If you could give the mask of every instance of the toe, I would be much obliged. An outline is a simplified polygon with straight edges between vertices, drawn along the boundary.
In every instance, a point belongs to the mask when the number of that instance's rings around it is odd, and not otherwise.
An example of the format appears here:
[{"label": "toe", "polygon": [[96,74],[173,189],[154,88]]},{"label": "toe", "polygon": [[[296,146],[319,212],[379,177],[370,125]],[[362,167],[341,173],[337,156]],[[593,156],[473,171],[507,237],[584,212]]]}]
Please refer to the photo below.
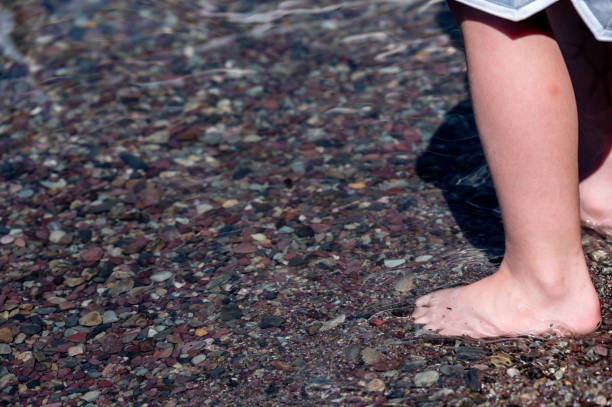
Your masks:
[{"label": "toe", "polygon": [[421,307],[428,306],[430,303],[432,298],[432,294],[428,294],[417,299],[415,303],[417,307]]}]

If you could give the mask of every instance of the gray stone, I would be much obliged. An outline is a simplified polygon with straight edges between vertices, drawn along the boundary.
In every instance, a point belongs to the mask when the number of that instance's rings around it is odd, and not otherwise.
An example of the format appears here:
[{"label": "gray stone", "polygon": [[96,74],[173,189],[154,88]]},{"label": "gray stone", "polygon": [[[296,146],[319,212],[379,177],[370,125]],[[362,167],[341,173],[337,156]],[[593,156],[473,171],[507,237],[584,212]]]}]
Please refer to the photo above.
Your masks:
[{"label": "gray stone", "polygon": [[414,382],[417,387],[428,387],[434,384],[438,381],[439,377],[439,373],[433,370],[429,370],[415,374]]},{"label": "gray stone", "polygon": [[361,357],[365,364],[373,364],[378,362],[382,359],[383,355],[379,352],[373,348],[369,347],[365,347],[361,352]]},{"label": "gray stone", "polygon": [[111,323],[119,321],[119,320],[115,312],[111,310],[109,310],[104,312],[102,317],[103,321],[104,324]]},{"label": "gray stone", "polygon": [[415,261],[418,262],[423,263],[428,261],[432,259],[434,257],[431,255],[422,255],[417,257],[416,257]]},{"label": "gray stone", "polygon": [[344,349],[344,354],[347,359],[351,361],[356,362],[359,360],[361,348],[357,345],[351,345]]},{"label": "gray stone", "polygon": [[81,398],[86,401],[89,402],[93,402],[93,401],[97,400],[101,393],[99,390],[92,390],[94,391],[89,391],[82,395]]},{"label": "gray stone", "polygon": [[241,309],[239,308],[237,304],[233,303],[232,303],[224,305],[221,309],[221,319],[224,321],[230,321],[232,320],[241,318],[243,314]]}]

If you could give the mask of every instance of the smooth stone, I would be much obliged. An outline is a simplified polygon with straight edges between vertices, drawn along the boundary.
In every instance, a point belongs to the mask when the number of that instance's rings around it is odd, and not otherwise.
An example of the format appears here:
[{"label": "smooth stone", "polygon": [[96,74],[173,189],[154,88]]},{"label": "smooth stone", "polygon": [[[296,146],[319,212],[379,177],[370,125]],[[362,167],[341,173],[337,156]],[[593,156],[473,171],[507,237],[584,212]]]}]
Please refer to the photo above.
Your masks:
[{"label": "smooth stone", "polygon": [[464,347],[459,347],[455,348],[456,359],[460,361],[476,361],[481,359],[486,356],[487,352],[481,349],[467,346],[462,346]]},{"label": "smooth stone", "polygon": [[371,392],[384,392],[385,388],[385,384],[381,379],[375,378],[368,382],[367,386],[367,390]]},{"label": "smooth stone", "polygon": [[466,386],[475,392],[479,392],[481,389],[481,373],[478,369],[474,368],[469,368],[464,377]]},{"label": "smooth stone", "polygon": [[416,262],[423,263],[428,261],[432,259],[434,257],[431,255],[422,255],[415,258],[415,260]]},{"label": "smooth stone", "polygon": [[320,326],[320,331],[325,331],[333,329],[344,322],[346,318],[346,314],[342,314],[331,320],[323,322],[321,328]]},{"label": "smooth stone", "polygon": [[280,327],[284,325],[286,321],[282,318],[277,316],[264,316],[261,320],[259,325],[261,329],[263,329],[275,327]]},{"label": "smooth stone", "polygon": [[81,277],[65,277],[64,279],[64,283],[67,287],[72,288],[76,287],[84,283],[85,280]]},{"label": "smooth stone", "polygon": [[104,324],[111,323],[119,321],[119,319],[114,311],[110,310],[103,312],[102,320]]},{"label": "smooth stone", "polygon": [[79,324],[83,326],[96,326],[102,324],[103,320],[101,315],[96,311],[92,311],[79,318]]},{"label": "smooth stone", "polygon": [[402,265],[407,261],[404,259],[388,259],[384,261],[384,263],[385,267],[390,268],[394,268]]},{"label": "smooth stone", "polygon": [[97,400],[101,393],[99,390],[92,390],[94,391],[89,391],[85,393],[80,398],[86,401],[91,402]]},{"label": "smooth stone", "polygon": [[365,364],[374,364],[380,361],[383,357],[383,355],[379,352],[373,348],[369,347],[365,347],[361,352],[361,357]]},{"label": "smooth stone", "polygon": [[345,357],[349,360],[355,362],[359,360],[361,350],[359,346],[357,345],[350,345],[349,347],[345,348],[344,353]]},{"label": "smooth stone", "polygon": [[296,173],[305,173],[306,169],[304,162],[298,161],[296,162],[294,162],[291,166],[291,170]]},{"label": "smooth stone", "polygon": [[65,232],[61,230],[53,230],[49,236],[49,241],[56,244],[68,245],[72,242],[73,238],[72,235]]},{"label": "smooth stone", "polygon": [[396,282],[394,287],[396,291],[403,293],[409,292],[413,287],[414,286],[413,281],[414,280],[413,275],[407,275]]},{"label": "smooth stone", "polygon": [[234,303],[224,305],[221,309],[221,319],[224,321],[229,321],[241,318],[243,314],[242,310],[238,307],[238,305]]},{"label": "smooth stone", "polygon": [[6,355],[11,354],[11,349],[10,345],[2,343],[0,345],[0,355]]},{"label": "smooth stone", "polygon": [[439,379],[439,373],[433,370],[430,370],[415,374],[414,382],[417,387],[428,387],[436,383]]},{"label": "smooth stone", "polygon": [[69,356],[74,356],[79,355],[84,353],[84,350],[82,345],[76,345],[68,348],[68,352],[67,352]]},{"label": "smooth stone", "polygon": [[294,232],[294,229],[291,227],[285,225],[280,228],[279,228],[277,232],[280,233],[286,234],[290,234]]},{"label": "smooth stone", "polygon": [[191,359],[191,363],[194,365],[197,365],[201,363],[206,360],[207,356],[204,354],[198,354]]},{"label": "smooth stone", "polygon": [[134,282],[131,278],[127,278],[118,281],[113,285],[109,291],[110,296],[112,297],[116,297],[130,290],[134,287]]},{"label": "smooth stone", "polygon": [[0,329],[0,343],[11,343],[13,340],[13,336],[12,331],[10,328],[4,327]]},{"label": "smooth stone", "polygon": [[174,273],[173,273],[169,271],[160,271],[162,272],[153,273],[155,274],[151,275],[150,279],[155,282],[162,282],[167,280],[174,276]]},{"label": "smooth stone", "polygon": [[144,368],[139,368],[135,373],[136,376],[142,376],[146,375],[149,371],[148,369]]},{"label": "smooth stone", "polygon": [[507,375],[512,378],[516,377],[520,375],[520,371],[516,368],[515,367],[511,367],[506,370]]},{"label": "smooth stone", "polygon": [[418,359],[414,359],[416,360],[409,360],[405,362],[401,369],[403,372],[407,372],[411,371],[416,370],[426,365],[426,360]]},{"label": "smooth stone", "polygon": [[212,205],[204,203],[205,204],[198,204],[196,207],[196,213],[199,215],[203,214],[215,208]]},{"label": "smooth stone", "polygon": [[42,331],[42,327],[38,325],[26,325],[21,327],[21,332],[22,332],[28,335],[32,335],[40,333]]}]

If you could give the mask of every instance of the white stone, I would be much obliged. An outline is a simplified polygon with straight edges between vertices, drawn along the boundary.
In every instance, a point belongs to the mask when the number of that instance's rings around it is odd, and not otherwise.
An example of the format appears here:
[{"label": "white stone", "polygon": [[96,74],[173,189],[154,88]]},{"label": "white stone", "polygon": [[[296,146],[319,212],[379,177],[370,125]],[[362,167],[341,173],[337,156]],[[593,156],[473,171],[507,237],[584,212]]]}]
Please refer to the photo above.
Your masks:
[{"label": "white stone", "polygon": [[384,263],[385,267],[390,268],[394,268],[402,265],[407,261],[404,259],[388,259],[384,261]]},{"label": "white stone", "polygon": [[174,276],[174,273],[173,273],[169,271],[162,271],[154,274],[150,277],[152,281],[157,282],[162,282],[167,280]]},{"label": "white stone", "polygon": [[72,241],[72,236],[69,234],[61,230],[56,230],[52,231],[49,237],[49,241],[56,244],[64,244],[66,245],[71,243]]}]

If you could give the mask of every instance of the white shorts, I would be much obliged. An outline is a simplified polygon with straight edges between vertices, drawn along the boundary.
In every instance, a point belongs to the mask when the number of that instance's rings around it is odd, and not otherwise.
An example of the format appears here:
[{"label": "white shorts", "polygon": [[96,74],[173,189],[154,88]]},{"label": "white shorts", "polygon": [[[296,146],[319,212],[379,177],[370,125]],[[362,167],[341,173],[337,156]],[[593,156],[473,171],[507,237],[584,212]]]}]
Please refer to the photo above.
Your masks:
[{"label": "white shorts", "polygon": [[[529,17],[544,9],[559,0],[457,0],[457,1],[497,16],[514,21],[519,21]],[[598,40],[605,41],[612,41],[612,0],[572,0],[574,7]]]}]

